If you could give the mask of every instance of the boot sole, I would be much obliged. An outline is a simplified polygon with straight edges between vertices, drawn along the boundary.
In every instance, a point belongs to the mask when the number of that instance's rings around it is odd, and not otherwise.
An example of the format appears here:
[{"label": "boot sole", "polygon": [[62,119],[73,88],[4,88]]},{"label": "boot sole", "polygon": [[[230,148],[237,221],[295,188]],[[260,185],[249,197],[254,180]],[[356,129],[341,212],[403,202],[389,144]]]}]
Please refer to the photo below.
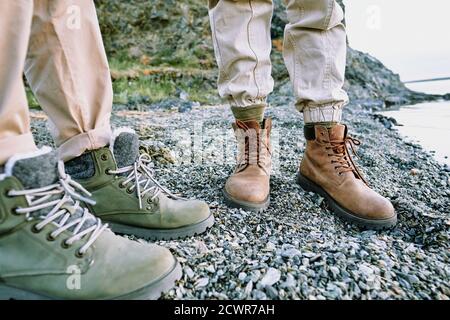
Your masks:
[{"label": "boot sole", "polygon": [[[182,270],[181,266],[175,258],[171,270],[157,280],[146,286],[133,292],[120,296],[109,299],[107,300],[153,300],[158,299],[161,295],[174,287],[176,281],[180,280],[182,276]],[[12,300],[10,299],[19,300],[62,300],[60,299],[42,295],[21,289],[0,284],[0,300]]]},{"label": "boot sole", "polygon": [[106,221],[113,232],[120,234],[132,235],[141,238],[148,240],[154,241],[161,240],[175,240],[204,233],[207,229],[213,226],[214,222],[214,217],[212,213],[206,219],[202,221],[195,224],[189,225],[184,227],[169,229],[154,229],[144,228],[132,226],[111,222]]},{"label": "boot sole", "polygon": [[234,198],[230,195],[229,195],[225,189],[223,189],[223,194],[226,205],[233,208],[239,208],[243,209],[247,211],[255,212],[259,213],[262,212],[268,208],[270,204],[270,195],[268,195],[268,196],[264,202],[260,203],[256,203],[239,200]]},{"label": "boot sole", "polygon": [[339,217],[344,220],[352,223],[356,225],[365,229],[380,230],[388,229],[393,227],[397,222],[397,216],[396,214],[391,218],[375,220],[371,219],[366,219],[358,216],[352,212],[344,208],[340,205],[321,187],[309,179],[297,172],[296,182],[306,191],[313,192],[323,197],[328,204],[331,210]]}]

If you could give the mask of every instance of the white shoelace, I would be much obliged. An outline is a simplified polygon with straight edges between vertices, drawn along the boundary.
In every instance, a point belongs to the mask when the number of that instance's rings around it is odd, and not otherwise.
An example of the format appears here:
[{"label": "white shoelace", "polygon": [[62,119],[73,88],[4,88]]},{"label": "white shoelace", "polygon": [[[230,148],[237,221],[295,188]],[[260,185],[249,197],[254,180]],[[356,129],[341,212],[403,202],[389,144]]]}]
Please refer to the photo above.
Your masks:
[{"label": "white shoelace", "polygon": [[109,174],[128,174],[122,184],[122,185],[126,185],[131,182],[135,182],[128,190],[133,191],[136,189],[139,202],[139,208],[142,209],[142,199],[147,193],[151,193],[151,202],[162,192],[171,198],[178,200],[186,200],[186,199],[175,195],[159,183],[153,176],[153,170],[149,169],[149,164],[152,162],[151,157],[147,154],[141,154],[133,165],[128,166],[114,170],[109,170]]},{"label": "white shoelace", "polygon": [[[78,183],[72,180],[70,176],[65,173],[63,162],[58,162],[58,168],[60,179],[57,183],[40,188],[24,190],[13,190],[9,191],[8,196],[25,196],[28,204],[28,208],[18,208],[14,211],[18,214],[25,214],[28,220],[34,219],[30,214],[36,211],[48,208],[53,208],[43,217],[39,217],[43,220],[34,226],[36,231],[40,231],[47,225],[51,223],[59,227],[49,235],[54,239],[67,229],[76,226],[72,232],[73,236],[65,240],[65,244],[69,246],[86,235],[90,234],[89,240],[78,250],[82,256],[108,226],[107,224],[103,224],[99,218],[95,218],[86,208],[81,208],[79,200],[94,205],[96,201],[86,198],[92,195]],[[69,220],[78,210],[82,210],[82,216],[75,219]],[[84,225],[88,220],[96,222],[93,225],[83,230],[82,229]],[[54,195],[62,195],[61,199],[50,200]],[[87,197],[76,192],[78,191],[84,193]],[[58,218],[62,218],[59,222],[55,222]]]}]

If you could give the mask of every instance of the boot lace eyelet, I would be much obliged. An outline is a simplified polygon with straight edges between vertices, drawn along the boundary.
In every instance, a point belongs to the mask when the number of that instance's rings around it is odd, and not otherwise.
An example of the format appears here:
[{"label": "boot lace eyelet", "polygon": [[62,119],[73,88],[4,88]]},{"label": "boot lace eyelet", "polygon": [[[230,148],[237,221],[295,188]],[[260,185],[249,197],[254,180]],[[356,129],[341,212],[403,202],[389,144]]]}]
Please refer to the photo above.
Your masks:
[{"label": "boot lace eyelet", "polygon": [[129,188],[127,188],[126,191],[128,194],[132,194],[134,191]]},{"label": "boot lace eyelet", "polygon": [[106,169],[105,172],[106,175],[110,175],[111,173],[110,174],[110,169]]},{"label": "boot lace eyelet", "polygon": [[108,160],[108,156],[106,154],[102,154],[100,158],[102,159],[100,160],[107,161]]},{"label": "boot lace eyelet", "polygon": [[31,228],[31,231],[36,234],[40,233],[41,231],[42,230],[38,228],[37,225],[38,224],[34,224]]},{"label": "boot lace eyelet", "polygon": [[56,239],[53,235],[52,237],[52,233],[48,233],[47,236],[47,240],[50,242],[52,242],[56,240]]},{"label": "boot lace eyelet", "polygon": [[10,189],[6,189],[4,193],[5,197],[11,198],[12,196],[11,197],[10,192],[13,190]]},{"label": "boot lace eyelet", "polygon": [[85,254],[86,253],[83,253],[79,250],[78,249],[75,253],[75,256],[78,258],[84,258]]},{"label": "boot lace eyelet", "polygon": [[11,208],[11,213],[14,215],[21,215],[16,211],[20,208],[18,207],[15,207]]},{"label": "boot lace eyelet", "polygon": [[61,247],[65,249],[67,249],[71,247],[71,245],[66,242],[68,241],[64,240],[61,242]]}]

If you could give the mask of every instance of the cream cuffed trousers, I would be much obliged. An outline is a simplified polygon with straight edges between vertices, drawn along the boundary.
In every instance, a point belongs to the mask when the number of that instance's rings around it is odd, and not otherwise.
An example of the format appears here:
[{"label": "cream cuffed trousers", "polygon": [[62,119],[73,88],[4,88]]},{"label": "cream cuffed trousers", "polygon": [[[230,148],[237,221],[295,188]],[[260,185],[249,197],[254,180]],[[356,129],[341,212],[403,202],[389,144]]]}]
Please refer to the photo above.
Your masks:
[{"label": "cream cuffed trousers", "polygon": [[0,165],[16,153],[34,151],[36,147],[30,129],[29,111],[23,81],[24,72],[31,88],[41,106],[49,117],[50,128],[63,161],[79,156],[85,151],[99,148],[108,144],[111,135],[110,118],[112,103],[112,86],[108,64],[102,41],[93,0],[1,0],[0,5]]},{"label": "cream cuffed trousers", "polygon": [[[283,56],[293,85],[297,110],[304,112],[305,122],[315,122],[340,120],[342,107],[348,102],[348,96],[343,89],[346,59],[346,33],[343,21],[344,15],[342,9],[335,0],[284,0],[286,6],[288,22],[285,28]],[[270,54],[272,45],[270,31],[274,3],[270,0],[209,0],[209,11],[214,47],[219,69],[218,87],[220,95],[228,101],[232,107],[252,107],[266,104],[266,99],[273,89],[274,82],[271,76],[271,67]]]}]

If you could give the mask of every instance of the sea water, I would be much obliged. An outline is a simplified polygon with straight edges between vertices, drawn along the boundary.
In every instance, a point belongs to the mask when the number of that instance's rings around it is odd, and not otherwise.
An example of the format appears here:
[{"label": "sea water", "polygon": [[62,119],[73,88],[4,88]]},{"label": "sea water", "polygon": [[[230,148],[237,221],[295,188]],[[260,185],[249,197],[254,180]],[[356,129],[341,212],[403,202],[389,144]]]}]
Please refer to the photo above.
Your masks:
[{"label": "sea water", "polygon": [[[382,112],[383,115],[395,118],[402,126],[396,127],[405,138],[421,144],[427,150],[433,153],[438,161],[446,164],[450,166],[450,101],[436,102],[422,103],[414,105],[401,107],[400,109]],[[435,94],[441,94],[450,93],[450,80],[444,81],[426,82],[407,84],[408,88],[417,91]]]}]

